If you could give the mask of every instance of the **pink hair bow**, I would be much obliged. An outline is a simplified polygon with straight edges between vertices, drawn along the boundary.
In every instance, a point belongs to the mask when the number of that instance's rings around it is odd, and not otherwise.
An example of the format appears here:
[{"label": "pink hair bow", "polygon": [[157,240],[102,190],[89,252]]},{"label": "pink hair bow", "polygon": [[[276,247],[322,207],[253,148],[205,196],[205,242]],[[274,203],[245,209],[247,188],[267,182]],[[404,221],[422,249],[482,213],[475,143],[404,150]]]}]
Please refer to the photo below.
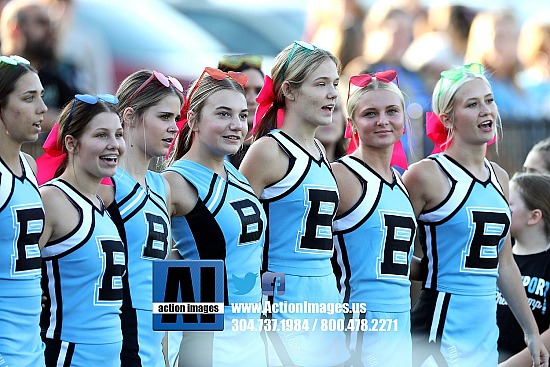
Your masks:
[{"label": "pink hair bow", "polygon": [[426,112],[426,134],[434,144],[434,147],[431,154],[434,154],[442,152],[450,146],[452,142],[448,136],[448,131],[439,118],[435,113],[431,112]]},{"label": "pink hair bow", "polygon": [[348,95],[348,99],[351,92],[351,87],[352,85],[359,88],[363,88],[369,85],[372,82],[373,78],[386,83],[390,83],[395,80],[398,85],[397,71],[393,70],[385,70],[377,72],[373,75],[369,74],[363,74],[351,76],[349,80]]},{"label": "pink hair bow", "polygon": [[171,144],[165,157],[165,159],[168,159],[173,148],[182,129],[185,125],[187,122],[187,114],[189,106],[188,107],[188,102],[187,98],[183,95],[183,103],[182,108],[180,111],[180,118],[176,123],[177,128],[178,130],[175,137]]},{"label": "pink hair bow", "polygon": [[36,159],[37,167],[37,180],[39,185],[40,185],[54,178],[55,173],[58,168],[66,157],[66,153],[62,152],[62,147],[58,140],[59,124],[55,122],[43,145],[43,149],[45,153]]},{"label": "pink hair bow", "polygon": [[[408,170],[408,164],[407,157],[400,139],[394,145],[390,165],[399,167],[404,170]],[[353,133],[353,130],[349,121],[346,126],[345,133],[345,137],[350,139],[347,152],[348,155],[355,151],[359,145],[359,140],[358,135]]]},{"label": "pink hair bow", "polygon": [[[40,185],[54,178],[56,170],[61,165],[67,154],[62,150],[62,146],[58,140],[59,132],[59,124],[56,122],[49,133],[43,145],[43,150],[46,152],[36,159],[37,167],[37,183]],[[102,178],[101,184],[110,186],[114,186],[110,177]]]},{"label": "pink hair bow", "polygon": [[[265,75],[264,80],[264,84],[257,97],[256,100],[259,104],[255,113],[252,131],[250,132],[251,136],[254,132],[259,122],[264,116],[275,101],[276,97],[273,92],[273,81],[269,75]],[[284,118],[284,111],[281,107],[277,112],[277,128],[281,128]]]}]

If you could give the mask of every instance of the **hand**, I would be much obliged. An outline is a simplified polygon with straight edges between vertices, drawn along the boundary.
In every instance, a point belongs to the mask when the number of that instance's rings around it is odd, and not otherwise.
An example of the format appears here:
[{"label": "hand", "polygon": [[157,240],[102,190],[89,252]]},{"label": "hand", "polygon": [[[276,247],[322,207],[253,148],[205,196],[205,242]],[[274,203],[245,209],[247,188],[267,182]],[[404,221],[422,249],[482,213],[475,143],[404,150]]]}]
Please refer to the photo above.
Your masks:
[{"label": "hand", "polygon": [[539,334],[532,335],[525,335],[525,341],[530,353],[533,362],[532,367],[549,367],[549,354],[546,348],[542,342]]}]

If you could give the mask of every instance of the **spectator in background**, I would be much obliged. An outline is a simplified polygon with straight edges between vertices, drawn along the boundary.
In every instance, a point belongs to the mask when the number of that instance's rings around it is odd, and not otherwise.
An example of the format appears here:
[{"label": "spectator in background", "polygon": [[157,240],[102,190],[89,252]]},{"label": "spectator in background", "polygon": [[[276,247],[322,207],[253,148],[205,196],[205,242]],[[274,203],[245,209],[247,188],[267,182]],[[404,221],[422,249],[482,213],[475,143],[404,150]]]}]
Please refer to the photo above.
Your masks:
[{"label": "spectator in background", "polygon": [[74,15],[77,5],[74,0],[43,0],[47,5],[49,14],[54,25],[57,39],[56,54],[60,61],[73,66],[74,72],[74,83],[79,91],[92,94],[103,92],[113,93],[116,89],[116,80],[112,54],[105,40],[94,29],[90,29],[86,24],[76,22]]},{"label": "spectator in background", "polygon": [[[512,220],[510,230],[511,236],[516,240],[512,250],[514,259],[521,273],[526,294],[540,333],[548,330],[550,322],[548,303],[550,295],[547,291],[550,280],[550,250],[549,246],[550,236],[550,176],[541,174],[524,174],[515,174],[510,183],[510,193],[509,202],[512,215]],[[499,291],[497,291],[497,323],[499,327],[498,347],[499,351],[499,361],[503,361],[525,348],[524,334],[506,302]]]},{"label": "spectator in background", "polygon": [[[432,90],[439,79],[441,72],[450,68],[455,65],[462,64],[464,57],[471,23],[475,13],[472,9],[462,6],[445,4],[429,6],[427,13],[427,22],[417,21],[415,32],[419,32],[402,57],[402,62],[404,66],[419,76],[427,90]],[[425,127],[421,124],[412,130],[411,140],[417,144],[413,147],[416,151],[424,151],[424,156],[430,153],[433,147],[429,141],[423,137]],[[429,105],[424,110],[430,110]]]},{"label": "spectator in background", "polygon": [[538,142],[532,147],[527,156],[523,165],[523,170],[528,173],[541,173],[550,174],[550,138],[546,138]]},{"label": "spectator in background", "polygon": [[541,118],[546,119],[550,119],[550,13],[546,12],[541,14],[536,14],[530,17],[522,26],[520,31],[518,47],[518,56],[525,69],[520,74],[519,83],[525,87],[533,101]]},{"label": "spectator in background", "polygon": [[252,131],[255,113],[258,106],[257,97],[264,84],[264,74],[262,70],[262,57],[258,55],[228,55],[221,58],[218,65],[219,69],[225,72],[231,71],[236,72],[241,72],[247,76],[248,80],[244,88],[247,103],[248,113],[247,123],[248,125],[248,134],[240,150],[229,157],[229,161],[237,168],[238,168],[251,143],[250,132]]},{"label": "spectator in background", "polygon": [[[63,78],[64,73],[62,70],[63,66],[56,61],[55,54],[56,40],[45,5],[38,0],[12,0],[6,4],[0,17],[0,30],[1,50],[4,55],[16,54],[28,59],[37,70],[44,89],[44,100],[49,110],[43,121],[42,128],[43,134],[47,134],[51,128],[61,108],[74,97],[76,91],[74,86],[68,80]],[[44,140],[39,139],[40,146]]]},{"label": "spectator in background", "polygon": [[471,23],[475,15],[475,11],[464,6],[443,4],[429,7],[428,12],[427,23],[417,27],[424,27],[423,32],[416,37],[403,56],[402,63],[414,72],[419,73],[428,90],[432,90],[435,84],[439,80],[441,71],[446,70],[455,65],[462,64],[466,50]]},{"label": "spectator in background", "polygon": [[326,157],[329,162],[333,162],[334,160],[343,156],[346,154],[348,144],[348,140],[344,135],[347,121],[345,113],[342,107],[341,99],[337,99],[333,113],[332,123],[328,125],[323,125],[318,127],[315,133],[315,138],[319,140],[323,145],[326,151]]},{"label": "spectator in background", "polygon": [[516,79],[521,68],[517,55],[517,46],[519,31],[517,18],[511,10],[497,10],[495,11],[486,11],[478,13],[472,23],[464,63],[481,63],[488,72],[488,78],[492,86],[496,102],[499,108],[499,113],[504,122],[508,120],[515,120],[528,118],[533,111],[531,101],[526,92],[518,83]]},{"label": "spectator in background", "polygon": [[477,11],[471,8],[462,5],[440,4],[438,5],[430,6],[428,10],[428,31],[441,32],[447,34],[450,40],[449,45],[452,50],[452,55],[449,61],[456,66],[462,64],[466,52],[471,25]]},{"label": "spectator in background", "polygon": [[[343,71],[341,80],[347,80],[350,76],[359,74],[372,73],[378,70],[396,70],[399,76],[398,84],[404,94],[408,106],[406,111],[410,118],[413,132],[407,130],[407,134],[415,135],[414,131],[422,131],[423,121],[423,112],[429,110],[429,93],[420,77],[402,64],[402,57],[413,40],[413,31],[417,14],[411,12],[406,8],[388,1],[377,1],[370,8],[364,22],[365,37],[362,55],[351,61]],[[409,147],[409,140],[405,137],[401,140],[406,152],[411,152],[417,149],[419,142],[415,139],[410,142],[414,145]],[[340,95],[347,95],[348,90],[341,90]]]},{"label": "spectator in background", "polygon": [[305,38],[312,43],[332,52],[336,56],[340,59],[342,69],[353,59],[362,54],[362,47],[364,39],[363,26],[362,26],[365,15],[364,9],[358,0],[326,0],[324,1],[314,0],[310,2],[308,9],[312,9],[308,15]]}]

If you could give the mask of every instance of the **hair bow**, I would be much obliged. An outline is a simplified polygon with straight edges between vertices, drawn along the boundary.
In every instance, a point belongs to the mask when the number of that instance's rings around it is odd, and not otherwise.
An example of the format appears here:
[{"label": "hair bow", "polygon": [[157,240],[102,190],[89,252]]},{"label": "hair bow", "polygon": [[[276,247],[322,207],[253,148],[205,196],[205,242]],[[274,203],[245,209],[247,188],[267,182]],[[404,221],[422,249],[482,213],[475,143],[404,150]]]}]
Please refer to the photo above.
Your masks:
[{"label": "hair bow", "polygon": [[349,80],[348,99],[351,92],[351,85],[361,88],[365,87],[371,83],[373,79],[375,79],[387,83],[391,83],[394,79],[398,83],[397,75],[397,71],[393,70],[383,70],[385,71],[380,71],[373,74],[363,74],[351,76]]},{"label": "hair bow", "polygon": [[54,178],[55,172],[67,155],[62,150],[62,146],[58,140],[59,124],[56,122],[50,131],[43,145],[43,149],[45,153],[36,159],[37,167],[37,183],[40,185]]},{"label": "hair bow", "polygon": [[167,153],[164,159],[168,159],[171,153],[179,135],[182,129],[188,121],[187,117],[187,113],[189,108],[188,104],[188,100],[185,95],[184,97],[183,95],[183,103],[182,107],[180,111],[180,118],[177,122],[176,120],[177,131],[173,141],[172,141],[170,145]]},{"label": "hair bow", "polygon": [[434,147],[431,154],[434,154],[442,152],[450,146],[452,142],[449,138],[448,134],[448,130],[443,124],[435,113],[431,112],[426,112],[426,134],[434,144]]},{"label": "hair bow", "polygon": [[[273,81],[269,75],[265,75],[264,80],[264,84],[255,100],[259,103],[255,113],[252,131],[250,133],[251,137],[255,130],[255,129],[259,122],[265,115],[277,98],[273,92]],[[281,107],[277,112],[277,127],[280,128],[283,122],[284,118],[284,111]]]}]

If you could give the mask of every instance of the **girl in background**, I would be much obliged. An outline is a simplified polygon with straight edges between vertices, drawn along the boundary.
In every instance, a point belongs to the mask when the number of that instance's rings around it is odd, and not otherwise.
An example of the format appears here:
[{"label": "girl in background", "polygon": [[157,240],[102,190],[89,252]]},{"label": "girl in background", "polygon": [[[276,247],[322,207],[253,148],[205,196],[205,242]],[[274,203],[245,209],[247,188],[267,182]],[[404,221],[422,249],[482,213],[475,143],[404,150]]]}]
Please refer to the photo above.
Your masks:
[{"label": "girl in background", "polygon": [[[221,58],[218,65],[219,69],[225,72],[233,71],[245,74],[248,80],[245,87],[245,93],[247,102],[248,114],[247,122],[249,134],[252,131],[254,118],[258,104],[256,99],[264,83],[264,74],[262,70],[262,57],[258,55],[226,55]],[[229,156],[230,162],[237,168],[238,168],[252,141],[248,134],[241,149],[235,154]]]},{"label": "girl in background", "polygon": [[[550,239],[550,176],[541,174],[515,174],[510,182],[510,207],[512,214],[512,220],[510,232],[515,241],[512,249],[513,255],[522,276],[525,291],[540,333],[548,330],[550,322],[548,311],[550,296],[548,289],[550,282],[550,253],[549,249]],[[500,292],[497,291],[497,323],[499,327],[499,360],[502,361],[519,352],[526,347],[522,330]]]}]

